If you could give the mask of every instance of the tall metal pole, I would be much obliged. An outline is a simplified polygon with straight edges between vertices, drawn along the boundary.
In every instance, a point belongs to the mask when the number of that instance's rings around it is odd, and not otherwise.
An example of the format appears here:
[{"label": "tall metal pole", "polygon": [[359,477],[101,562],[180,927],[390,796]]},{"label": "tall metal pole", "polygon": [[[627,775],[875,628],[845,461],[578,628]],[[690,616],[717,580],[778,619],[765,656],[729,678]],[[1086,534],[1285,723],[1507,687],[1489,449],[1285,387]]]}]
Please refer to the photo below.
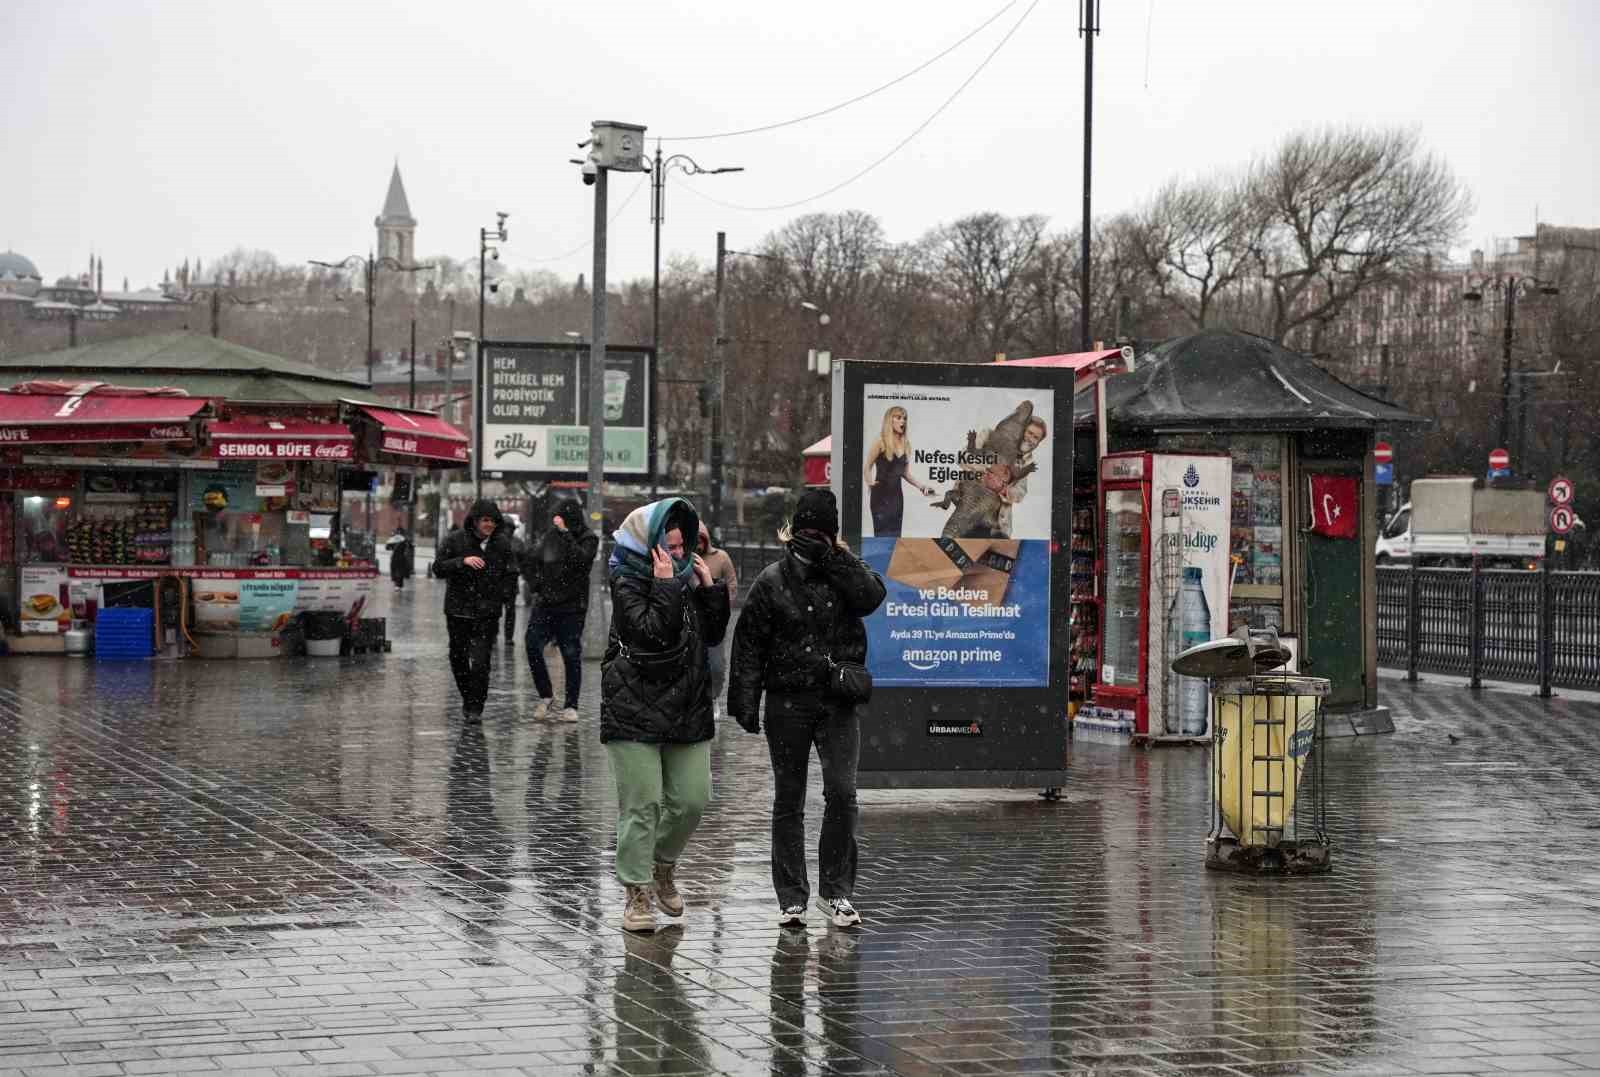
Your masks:
[{"label": "tall metal pole", "polygon": [[[453,295],[448,301],[449,317],[449,330],[446,340],[446,364],[444,400],[439,410],[440,418],[448,420],[447,415],[452,406],[453,378],[456,343],[454,335],[454,327],[457,301]],[[436,543],[441,545],[448,532],[452,517],[449,492],[451,480],[441,477],[439,515],[436,528]],[[478,454],[478,446],[474,443],[470,451],[474,460]]]},{"label": "tall metal pole", "polygon": [[[592,527],[601,531],[604,514],[604,441],[605,425],[604,402],[605,356],[607,337],[606,312],[606,245],[608,169],[602,166],[596,169],[594,189],[594,221],[591,336],[588,391],[588,510]],[[606,575],[605,559],[597,557],[590,572],[588,612],[583,630],[583,650],[586,658],[598,660],[606,647],[608,631],[604,606]]]},{"label": "tall metal pole", "polygon": [[210,328],[212,337],[217,338],[220,334],[220,305],[221,297],[218,291],[213,290],[210,299]]},{"label": "tall metal pole", "polygon": [[[416,406],[416,320],[414,316],[410,322],[410,364],[408,406],[414,410]],[[413,480],[410,490],[410,497],[407,504],[407,526],[406,533],[408,540],[415,544],[416,539],[415,522],[415,510],[418,494],[417,483]]]},{"label": "tall metal pole", "polygon": [[[1502,399],[1502,410],[1500,425],[1500,446],[1511,452],[1511,432],[1512,410],[1511,402],[1514,361],[1513,345],[1516,292],[1516,279],[1508,276],[1503,283],[1505,295],[1505,319],[1503,331],[1503,357],[1501,393]],[[1524,464],[1518,454],[1512,465],[1513,473]]]},{"label": "tall metal pole", "polygon": [[481,404],[479,397],[483,394],[483,340],[485,332],[486,303],[485,299],[486,277],[486,230],[480,228],[480,258],[478,326],[472,382],[473,396],[470,407],[473,450],[471,454],[472,474],[475,498],[481,499],[483,495],[480,443],[477,433],[479,429]]},{"label": "tall metal pole", "polygon": [[1093,41],[1099,30],[1097,15],[1098,0],[1080,0],[1081,6],[1080,32],[1085,42],[1083,161],[1083,198],[1081,252],[1081,317],[1080,350],[1086,352],[1091,349],[1090,300],[1091,274],[1090,260],[1091,248],[1091,220]]},{"label": "tall metal pole", "polygon": [[[658,364],[660,360],[660,264],[661,232],[664,213],[664,175],[661,149],[659,140],[654,160],[652,214],[654,241],[653,251],[652,338],[653,361]],[[658,369],[646,380],[649,392],[648,412],[651,428],[647,433],[647,440],[652,447],[650,497],[653,502],[658,495],[657,456],[655,429],[660,425],[657,413],[658,402],[656,394],[657,378],[660,374]]]},{"label": "tall metal pole", "polygon": [[710,458],[708,462],[710,530],[720,538],[722,528],[724,443],[723,421],[724,417],[723,397],[725,386],[725,269],[726,251],[725,232],[719,231],[716,238],[715,309],[713,351],[713,382],[709,394]]},{"label": "tall metal pole", "polygon": [[[373,388],[375,289],[377,273],[377,264],[370,250],[366,263],[367,329],[367,380],[370,393],[377,395]],[[377,532],[373,520],[373,495],[370,476],[366,498],[365,525],[368,532],[376,541]]]}]

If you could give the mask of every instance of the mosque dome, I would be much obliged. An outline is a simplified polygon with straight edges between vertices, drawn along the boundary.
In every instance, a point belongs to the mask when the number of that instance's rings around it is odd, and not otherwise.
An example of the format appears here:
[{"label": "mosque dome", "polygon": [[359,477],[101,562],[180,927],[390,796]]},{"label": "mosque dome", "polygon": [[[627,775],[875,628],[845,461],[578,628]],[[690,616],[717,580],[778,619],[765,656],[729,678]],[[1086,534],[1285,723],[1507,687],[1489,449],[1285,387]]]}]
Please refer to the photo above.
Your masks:
[{"label": "mosque dome", "polygon": [[7,250],[0,253],[0,276],[10,276],[20,279],[42,280],[37,267],[26,257],[13,251]]}]

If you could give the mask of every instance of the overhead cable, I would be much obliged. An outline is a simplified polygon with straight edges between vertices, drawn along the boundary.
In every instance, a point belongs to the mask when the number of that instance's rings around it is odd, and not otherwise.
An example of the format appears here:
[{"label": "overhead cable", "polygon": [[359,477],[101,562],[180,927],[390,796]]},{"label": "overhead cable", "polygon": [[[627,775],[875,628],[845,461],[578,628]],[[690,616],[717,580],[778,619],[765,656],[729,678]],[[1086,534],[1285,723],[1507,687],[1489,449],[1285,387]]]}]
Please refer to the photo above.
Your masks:
[{"label": "overhead cable", "polygon": [[770,131],[820,118],[865,100],[893,87],[920,72],[951,53],[988,27],[1016,4],[1017,0],[1010,0],[980,25],[934,56],[901,75],[875,88],[832,106],[787,120],[739,130],[689,136],[661,136],[659,142],[684,142],[728,138]]},{"label": "overhead cable", "polygon": [[684,183],[679,185],[701,199],[728,209],[752,212],[777,211],[791,209],[825,198],[862,178],[893,157],[930,125],[963,93],[1009,41],[1038,5],[1039,0],[1034,0],[978,66],[934,111],[906,136],[881,156],[847,178],[816,194],[797,200],[780,204],[756,206],[725,202],[696,189],[692,184]]}]

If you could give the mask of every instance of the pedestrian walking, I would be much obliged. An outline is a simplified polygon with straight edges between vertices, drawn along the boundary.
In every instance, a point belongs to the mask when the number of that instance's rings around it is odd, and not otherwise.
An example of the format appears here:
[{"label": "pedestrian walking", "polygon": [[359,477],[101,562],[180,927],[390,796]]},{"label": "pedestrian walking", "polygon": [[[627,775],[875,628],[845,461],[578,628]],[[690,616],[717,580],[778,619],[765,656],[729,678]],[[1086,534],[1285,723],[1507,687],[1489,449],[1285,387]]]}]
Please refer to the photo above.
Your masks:
[{"label": "pedestrian walking", "polygon": [[[581,504],[573,498],[559,502],[543,535],[529,543],[523,557],[523,573],[529,585],[529,607],[525,640],[527,659],[540,699],[535,706],[532,718],[554,717],[566,722],[577,722],[582,672],[582,635],[588,607],[589,575],[598,550],[599,536],[588,527]],[[554,687],[542,653],[553,639],[561,656],[564,670],[564,706],[558,713],[554,709]]]},{"label": "pedestrian walking", "polygon": [[656,906],[669,917],[682,916],[685,906],[674,877],[677,861],[699,823],[711,792],[709,743],[715,733],[706,650],[724,638],[730,612],[727,586],[715,582],[705,561],[689,547],[698,532],[698,516],[688,501],[672,497],[634,510],[614,534],[615,547],[608,564],[614,614],[602,666],[601,740],[608,749],[619,805],[616,872],[627,893],[621,924],[628,931],[654,931]]},{"label": "pedestrian walking", "polygon": [[766,694],[765,729],[774,780],[771,850],[772,877],[783,926],[803,926],[810,890],[806,862],[804,812],[810,755],[814,746],[821,764],[825,807],[819,846],[819,907],[836,926],[851,926],[861,921],[853,902],[858,863],[857,826],[857,772],[861,736],[859,706],[870,695],[870,679],[866,674],[867,640],[863,619],[877,609],[886,595],[882,578],[839,541],[837,504],[830,490],[808,490],[800,499],[789,525],[778,533],[787,550],[782,559],[764,569],[750,589],[734,634],[727,710],[747,732],[761,733],[760,702]]},{"label": "pedestrian walking", "polygon": [[517,534],[516,516],[508,516],[504,524],[512,556],[513,572],[503,583],[503,628],[505,645],[510,646],[515,643],[518,593],[521,585],[520,568],[525,558],[528,547],[523,537]]},{"label": "pedestrian walking", "polygon": [[386,544],[390,557],[391,578],[397,590],[403,590],[405,582],[413,573],[415,546],[403,528],[397,527]]},{"label": "pedestrian walking", "polygon": [[449,662],[463,701],[463,717],[467,722],[480,721],[487,697],[493,647],[508,577],[517,575],[508,535],[499,531],[504,519],[493,500],[481,499],[472,505],[461,527],[451,531],[440,545],[430,570],[433,576],[448,581],[444,604],[449,642]]},{"label": "pedestrian walking", "polygon": [[[730,608],[736,598],[738,581],[737,572],[732,559],[726,551],[712,545],[710,532],[703,520],[699,527],[697,551],[710,569],[714,581],[723,583],[728,589]],[[726,678],[726,640],[709,649],[708,657],[712,681],[711,689],[714,717],[717,713],[717,701],[722,695]]]}]

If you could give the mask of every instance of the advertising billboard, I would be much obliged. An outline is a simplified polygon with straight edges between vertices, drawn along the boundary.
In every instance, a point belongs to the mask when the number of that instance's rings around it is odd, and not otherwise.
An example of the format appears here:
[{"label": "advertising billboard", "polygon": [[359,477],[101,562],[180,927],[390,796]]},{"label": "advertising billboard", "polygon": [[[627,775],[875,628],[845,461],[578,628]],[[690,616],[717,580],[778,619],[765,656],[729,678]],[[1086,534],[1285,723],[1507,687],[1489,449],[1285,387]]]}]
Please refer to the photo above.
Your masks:
[{"label": "advertising billboard", "polygon": [[[583,343],[484,342],[480,378],[479,458],[485,477],[509,479],[583,478],[587,476],[589,436],[590,351]],[[654,364],[650,347],[607,346],[604,384],[606,476],[641,481],[648,480],[654,455],[653,434]]]},{"label": "advertising billboard", "polygon": [[847,361],[834,369],[833,478],[847,539],[884,579],[887,600],[867,622],[869,667],[875,686],[861,759],[863,785],[940,786],[1059,786],[1065,767],[1068,632],[1052,620],[1069,609],[1070,561],[1052,551],[1069,547],[1071,510],[1071,375],[1049,369],[995,365],[888,364]]}]

